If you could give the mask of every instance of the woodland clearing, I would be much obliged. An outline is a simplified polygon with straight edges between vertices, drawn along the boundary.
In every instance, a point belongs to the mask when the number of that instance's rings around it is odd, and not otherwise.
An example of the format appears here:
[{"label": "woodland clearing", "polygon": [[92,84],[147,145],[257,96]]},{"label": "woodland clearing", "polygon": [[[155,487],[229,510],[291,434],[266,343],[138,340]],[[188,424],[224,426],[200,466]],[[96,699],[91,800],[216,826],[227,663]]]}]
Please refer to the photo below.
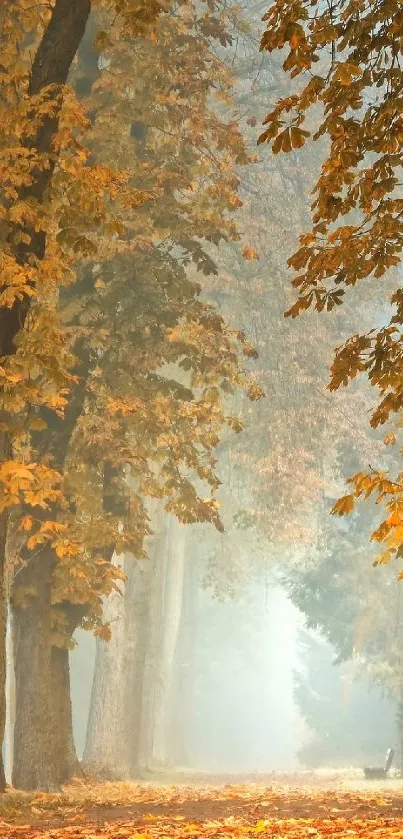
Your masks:
[{"label": "woodland clearing", "polygon": [[175,784],[161,778],[157,787],[152,782],[94,784],[82,781],[75,781],[65,786],[60,794],[31,794],[8,790],[2,799],[0,814],[0,837],[33,839],[37,837],[83,839],[126,837],[134,839],[190,839],[197,837],[212,839],[230,835],[247,839],[259,834],[290,839],[355,836],[403,837],[403,782],[398,778],[380,783],[362,782],[357,772],[330,772],[273,773],[250,777],[191,775],[185,782],[178,777]]}]

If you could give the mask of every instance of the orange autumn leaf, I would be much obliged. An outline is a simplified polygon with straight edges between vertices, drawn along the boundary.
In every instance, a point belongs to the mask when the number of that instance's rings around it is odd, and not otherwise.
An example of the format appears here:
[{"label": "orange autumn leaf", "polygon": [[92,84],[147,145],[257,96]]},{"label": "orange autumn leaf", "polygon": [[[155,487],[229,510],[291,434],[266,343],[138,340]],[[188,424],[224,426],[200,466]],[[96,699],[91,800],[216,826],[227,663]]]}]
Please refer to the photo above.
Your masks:
[{"label": "orange autumn leaf", "polygon": [[33,522],[33,518],[30,516],[24,516],[21,520],[19,525],[20,529],[24,530],[25,531],[30,531],[32,528]]},{"label": "orange autumn leaf", "polygon": [[255,260],[259,260],[259,255],[257,251],[253,248],[249,246],[245,246],[243,249],[242,254],[245,259],[249,261]]}]

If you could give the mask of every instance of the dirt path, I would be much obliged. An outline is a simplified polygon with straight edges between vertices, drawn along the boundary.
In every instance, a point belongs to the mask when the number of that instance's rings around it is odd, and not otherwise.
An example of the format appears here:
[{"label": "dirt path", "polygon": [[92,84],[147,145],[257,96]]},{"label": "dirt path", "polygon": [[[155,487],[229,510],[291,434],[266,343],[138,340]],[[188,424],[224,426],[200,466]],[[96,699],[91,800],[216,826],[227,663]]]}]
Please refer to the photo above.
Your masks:
[{"label": "dirt path", "polygon": [[145,826],[156,818],[168,824],[179,820],[192,823],[221,820],[232,817],[252,822],[262,819],[306,819],[357,818],[361,819],[394,818],[403,819],[403,795],[394,796],[383,799],[364,800],[355,798],[345,794],[338,797],[328,796],[318,799],[308,797],[304,798],[297,792],[290,789],[286,795],[270,796],[270,800],[252,804],[243,803],[232,799],[224,800],[207,800],[191,801],[181,804],[146,804],[130,806],[98,806],[84,809],[85,819],[96,824],[116,821],[133,822],[140,830],[144,830]]},{"label": "dirt path", "polygon": [[[334,824],[340,820],[391,821],[403,826],[403,781],[392,780],[380,785],[364,783],[360,777],[336,774],[319,777],[312,773],[283,774],[273,773],[265,776],[208,776],[208,785],[205,775],[159,777],[136,784],[112,783],[100,785],[78,782],[67,786],[61,795],[25,797],[17,793],[11,793],[1,817],[11,826],[28,825],[39,830],[61,830],[85,824],[100,829],[107,825],[130,824],[130,836],[154,833],[159,827],[163,835],[195,827],[235,820],[251,826],[267,820],[325,820]],[[0,836],[8,835],[0,829]]]}]

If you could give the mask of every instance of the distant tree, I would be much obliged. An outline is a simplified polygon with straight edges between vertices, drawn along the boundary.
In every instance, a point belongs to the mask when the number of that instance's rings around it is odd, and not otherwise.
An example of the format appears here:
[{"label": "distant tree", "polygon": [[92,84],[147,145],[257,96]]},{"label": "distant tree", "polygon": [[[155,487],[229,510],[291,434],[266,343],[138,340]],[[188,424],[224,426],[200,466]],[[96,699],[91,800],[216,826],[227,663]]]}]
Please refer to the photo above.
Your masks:
[{"label": "distant tree", "polygon": [[[395,706],[399,750],[403,756],[402,715],[403,677],[403,660],[401,650],[401,641],[403,629],[403,603],[400,587],[396,586],[393,568],[379,569],[370,574],[366,573],[368,562],[368,548],[363,537],[377,512],[371,504],[364,507],[360,516],[357,511],[347,520],[332,519],[328,514],[332,504],[332,497],[323,498],[323,518],[315,549],[303,561],[291,563],[283,575],[284,583],[293,602],[306,617],[306,626],[318,632],[333,647],[336,664],[351,662],[357,678],[364,680],[370,685],[377,685]],[[341,474],[355,463],[348,446],[339,452]]]},{"label": "distant tree", "polygon": [[362,765],[381,762],[387,747],[396,745],[397,736],[395,703],[383,696],[379,688],[362,678],[352,676],[336,661],[333,648],[318,635],[305,630],[300,633],[298,646],[301,666],[294,673],[294,696],[300,713],[308,729],[308,738],[298,753],[301,760],[308,767]]}]

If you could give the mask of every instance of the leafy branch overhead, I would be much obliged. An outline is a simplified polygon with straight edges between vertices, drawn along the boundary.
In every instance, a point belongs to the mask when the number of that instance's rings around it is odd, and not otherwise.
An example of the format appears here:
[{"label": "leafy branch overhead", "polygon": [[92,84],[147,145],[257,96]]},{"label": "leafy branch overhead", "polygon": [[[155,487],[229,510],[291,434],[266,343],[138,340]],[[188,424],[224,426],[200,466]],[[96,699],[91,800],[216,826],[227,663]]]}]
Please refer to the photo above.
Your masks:
[{"label": "leafy branch overhead", "polygon": [[[123,575],[110,561],[113,552],[131,552],[137,560],[145,557],[143,542],[150,529],[144,498],[163,498],[167,509],[183,523],[210,522],[219,530],[223,529],[216,493],[220,483],[216,473],[215,449],[226,430],[240,432],[243,424],[228,407],[231,394],[242,389],[252,401],[262,397],[262,388],[244,369],[243,360],[257,355],[243,332],[229,328],[222,317],[200,296],[206,278],[219,272],[210,249],[203,245],[241,240],[233,217],[240,205],[236,167],[250,162],[240,133],[229,113],[216,110],[213,97],[231,86],[230,74],[212,49],[211,38],[223,41],[235,18],[231,9],[216,14],[213,33],[207,26],[209,9],[202,16],[193,4],[178,3],[175,15],[164,14],[163,4],[120,3],[118,16],[112,2],[99,2],[93,12],[61,100],[53,139],[52,178],[40,202],[11,201],[9,212],[46,232],[43,256],[32,260],[32,274],[22,290],[15,280],[16,254],[5,244],[11,267],[3,304],[13,306],[20,294],[31,301],[26,328],[17,337],[16,350],[0,370],[4,383],[0,404],[13,438],[16,461],[5,466],[0,476],[4,508],[11,510],[13,523],[25,537],[22,566],[13,586],[13,604],[18,608],[41,580],[31,581],[30,555],[45,546],[52,564],[52,602],[55,625],[54,643],[60,646],[67,604],[81,605],[80,622],[87,628],[103,631],[101,597],[110,593]],[[46,27],[47,13],[38,7],[29,21],[30,32]],[[26,177],[26,157],[18,157],[13,169],[15,180]],[[4,160],[13,161],[9,123],[4,138]],[[27,69],[15,98],[15,109],[21,108]],[[244,244],[244,259],[258,259],[257,251]],[[28,68],[30,51],[14,36]],[[34,101],[38,121],[45,103]]]},{"label": "leafy branch overhead", "polygon": [[[348,290],[364,280],[378,286],[388,272],[400,264],[403,244],[403,203],[401,175],[403,136],[401,105],[403,90],[401,25],[403,20],[400,3],[384,0],[369,4],[361,0],[323,4],[315,0],[276,0],[264,16],[266,28],[261,40],[261,49],[270,52],[281,50],[285,56],[283,70],[291,79],[290,94],[278,100],[264,121],[265,128],[258,143],[268,143],[274,153],[297,150],[308,143],[320,141],[322,164],[314,190],[311,208],[311,230],[301,233],[299,249],[288,260],[295,274],[293,284],[298,297],[286,314],[294,318],[305,310],[329,311],[342,303]],[[379,300],[383,312],[393,305],[390,322],[362,335],[354,335],[336,350],[332,369],[330,390],[344,386],[363,373],[379,393],[379,401],[372,413],[371,424],[376,427],[399,415],[403,407],[402,351],[403,289],[397,288],[390,300],[387,290]],[[336,512],[347,512],[351,502],[343,501]]]}]

